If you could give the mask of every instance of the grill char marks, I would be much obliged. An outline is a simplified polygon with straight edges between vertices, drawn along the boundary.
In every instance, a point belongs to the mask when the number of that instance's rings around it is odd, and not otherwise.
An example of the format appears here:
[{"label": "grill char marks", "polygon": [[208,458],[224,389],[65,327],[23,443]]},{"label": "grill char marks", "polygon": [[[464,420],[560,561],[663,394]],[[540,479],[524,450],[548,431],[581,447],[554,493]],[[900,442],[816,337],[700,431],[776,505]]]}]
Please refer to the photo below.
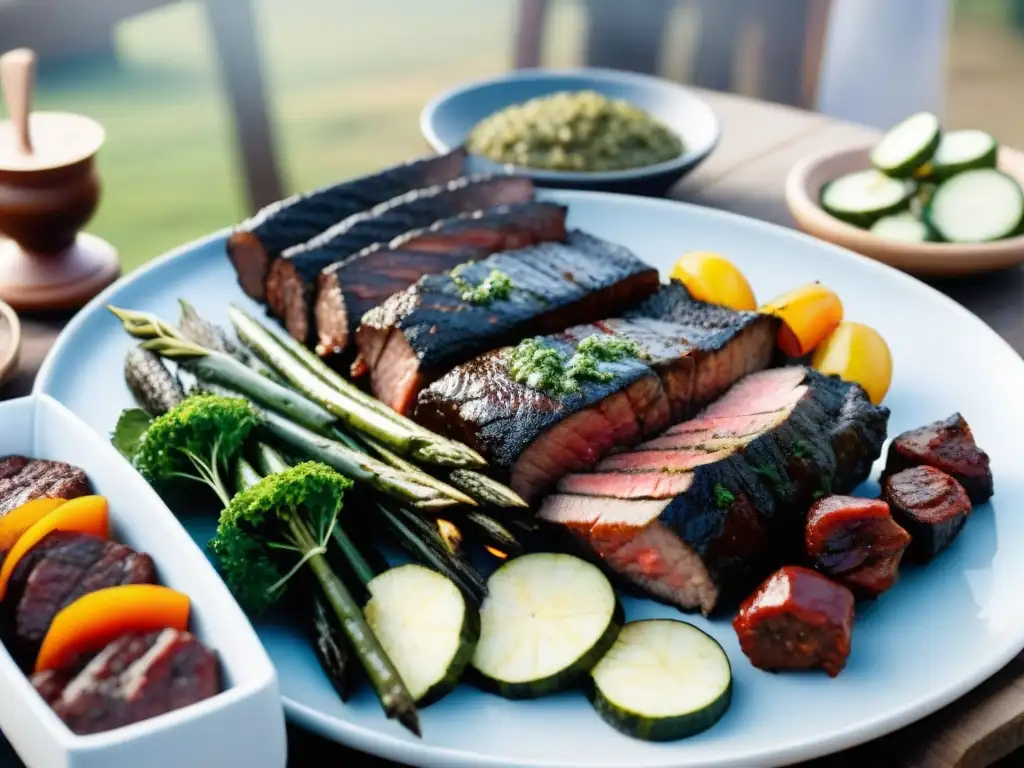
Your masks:
[{"label": "grill char marks", "polygon": [[993,494],[993,480],[989,456],[977,446],[971,429],[965,419],[957,412],[948,418],[898,435],[890,444],[883,479],[908,468],[921,465],[931,466],[952,476],[963,486],[973,504],[985,503]]},{"label": "grill char marks", "polygon": [[421,158],[388,168],[378,173],[319,188],[313,191],[293,196],[263,208],[254,216],[241,224],[227,240],[227,254],[237,273],[239,284],[248,296],[258,301],[265,300],[265,283],[270,263],[287,249],[310,240],[334,225],[354,214],[364,211],[411,190],[443,183],[460,177],[465,171],[466,151],[461,147],[444,155]]},{"label": "grill char marks", "polygon": [[171,628],[147,633],[127,633],[114,640],[79,669],[54,673],[43,672],[32,676],[32,683],[74,733],[85,734],[107,731],[178,709],[216,695],[221,689],[219,664],[215,654],[204,647],[194,635]]},{"label": "grill char marks", "polygon": [[392,295],[406,289],[424,275],[440,273],[472,260],[478,260],[494,253],[524,248],[543,242],[565,241],[567,208],[550,203],[529,202],[485,210],[440,221],[432,228],[410,232],[387,245],[378,243],[354,256],[323,269],[318,277],[314,314],[318,354],[327,358],[345,352],[362,315]]},{"label": "grill char marks", "polygon": [[270,265],[267,280],[267,301],[272,314],[281,319],[292,336],[305,343],[311,337],[316,284],[321,270],[336,262],[350,258],[371,245],[387,242],[411,230],[429,226],[442,219],[487,208],[525,202],[534,198],[534,185],[529,178],[505,175],[480,175],[460,178],[445,184],[415,190],[348,218],[309,241],[289,249]]},{"label": "grill char marks", "polygon": [[360,358],[356,369],[370,371],[373,394],[401,414],[410,412],[419,391],[441,375],[478,355],[533,335],[555,333],[577,323],[587,323],[624,311],[658,289],[658,273],[626,249],[579,232],[571,232],[566,243],[546,243],[525,249],[496,254],[463,268],[460,278],[473,285],[480,285],[493,269],[507,274],[513,286],[509,298],[476,305],[461,298],[461,290],[452,279],[450,272],[428,276],[364,315],[356,336]]},{"label": "grill char marks", "polygon": [[71,499],[90,494],[91,488],[85,473],[80,469],[65,463],[45,460],[31,459],[21,456],[0,457],[0,517],[27,502],[39,498],[58,498]]},{"label": "grill char marks", "polygon": [[722,602],[742,595],[771,568],[802,549],[804,512],[814,498],[828,493],[848,491],[864,480],[885,439],[889,410],[872,405],[861,388],[798,366],[768,370],[746,377],[695,418],[671,428],[656,439],[603,459],[590,474],[569,474],[560,481],[557,493],[544,500],[539,517],[569,531],[612,569],[652,595],[686,609],[699,609],[708,615]]},{"label": "grill char marks", "polygon": [[[512,380],[501,350],[459,366],[420,394],[415,418],[429,428],[473,446],[518,494],[530,502],[538,498],[566,473],[585,471],[614,449],[628,447],[661,432],[669,424],[692,415],[742,377],[766,366],[772,353],[777,321],[767,316],[733,312],[731,328],[710,330],[695,324],[668,323],[649,318],[615,319],[573,328],[548,339],[567,357],[573,355],[579,342],[591,335],[610,334],[633,341],[646,356],[598,366],[615,377],[608,383],[584,383],[580,392],[567,395],[548,394]],[[625,496],[639,494],[648,482],[660,487],[676,487],[674,478],[659,475],[650,477],[628,475],[619,480],[609,477],[605,483],[619,483]]]},{"label": "grill char marks", "polygon": [[20,560],[13,573],[5,600],[4,623],[13,631],[10,635],[13,653],[27,661],[33,659],[55,615],[63,608],[83,595],[105,588],[129,584],[152,584],[158,581],[155,566],[149,555],[137,553],[125,545],[86,534],[56,531],[47,536]]}]

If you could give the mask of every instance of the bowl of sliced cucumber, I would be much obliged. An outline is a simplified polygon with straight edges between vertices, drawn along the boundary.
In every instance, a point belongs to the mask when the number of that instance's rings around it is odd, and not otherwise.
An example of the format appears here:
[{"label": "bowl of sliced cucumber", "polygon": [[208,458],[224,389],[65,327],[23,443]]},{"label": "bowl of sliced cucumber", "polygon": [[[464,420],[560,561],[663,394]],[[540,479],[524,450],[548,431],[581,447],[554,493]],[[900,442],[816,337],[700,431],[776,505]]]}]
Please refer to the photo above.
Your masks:
[{"label": "bowl of sliced cucumber", "polygon": [[980,130],[943,131],[938,119],[928,112],[913,114],[893,128],[874,145],[827,152],[805,158],[794,166],[787,179],[786,198],[791,213],[803,231],[914,274],[932,276],[958,276],[1001,269],[1024,263],[1024,154],[998,144],[993,136]]}]

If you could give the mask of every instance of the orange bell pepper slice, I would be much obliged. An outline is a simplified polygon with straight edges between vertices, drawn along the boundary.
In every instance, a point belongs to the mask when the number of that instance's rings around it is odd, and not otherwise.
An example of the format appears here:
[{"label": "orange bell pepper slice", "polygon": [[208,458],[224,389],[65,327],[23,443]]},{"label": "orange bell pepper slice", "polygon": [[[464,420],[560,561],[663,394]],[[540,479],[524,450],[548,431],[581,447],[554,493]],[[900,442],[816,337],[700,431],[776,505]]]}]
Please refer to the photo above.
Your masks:
[{"label": "orange bell pepper slice", "polygon": [[0,565],[0,602],[4,598],[9,580],[17,564],[25,554],[51,532],[60,530],[91,534],[105,539],[109,537],[109,515],[107,499],[100,496],[83,496],[64,503],[34,523],[21,534]]},{"label": "orange bell pepper slice", "polygon": [[187,631],[190,612],[190,599],[182,593],[164,586],[144,584],[135,584],[106,588],[83,595],[60,611],[54,618],[43,640],[35,665],[35,673],[69,666],[83,654],[98,652],[115,639],[129,632],[148,632],[170,628],[180,631]]},{"label": "orange bell pepper slice", "polygon": [[62,498],[38,498],[21,505],[0,518],[0,552],[5,552],[11,549],[22,534],[35,523],[68,501]]},{"label": "orange bell pepper slice", "polygon": [[811,283],[794,289],[779,296],[759,308],[760,312],[776,316],[782,321],[777,338],[778,347],[790,358],[799,358],[808,354],[833,332],[843,318],[843,306],[836,292],[818,283]]}]

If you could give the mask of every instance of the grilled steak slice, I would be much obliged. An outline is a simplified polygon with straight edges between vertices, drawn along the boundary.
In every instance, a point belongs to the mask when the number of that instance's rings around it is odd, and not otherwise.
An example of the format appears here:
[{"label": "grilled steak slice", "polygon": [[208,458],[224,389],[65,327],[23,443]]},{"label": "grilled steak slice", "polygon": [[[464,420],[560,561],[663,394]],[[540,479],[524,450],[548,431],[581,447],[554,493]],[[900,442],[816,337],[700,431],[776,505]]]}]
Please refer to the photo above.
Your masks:
[{"label": "grilled steak slice", "polygon": [[27,502],[39,498],[59,498],[70,499],[91,494],[91,488],[85,473],[77,467],[61,462],[32,459],[20,456],[0,457],[0,517]]},{"label": "grilled steak slice", "polygon": [[20,561],[14,570],[5,603],[13,607],[14,615],[5,617],[7,623],[13,623],[14,640],[11,644],[15,655],[34,656],[54,617],[59,611],[83,595],[105,588],[126,584],[157,583],[155,564],[148,555],[136,553],[128,546],[87,534],[56,531],[48,535]]},{"label": "grilled steak slice", "polygon": [[445,155],[427,157],[396,165],[374,174],[322,187],[313,191],[296,195],[263,208],[257,214],[240,225],[228,239],[226,247],[229,258],[237,273],[240,286],[254,300],[263,301],[265,297],[265,284],[270,263],[287,249],[310,240],[346,218],[413,190],[446,182],[462,176],[465,170],[466,152],[461,147]]},{"label": "grilled steak slice", "polygon": [[126,633],[112,642],[74,673],[40,673],[32,677],[32,682],[58,715],[75,734],[87,734],[107,731],[157,716],[212,697],[221,690],[219,665],[216,656],[202,645],[194,635],[169,628],[147,633]]},{"label": "grilled steak slice", "polygon": [[[618,314],[658,289],[658,273],[624,248],[579,232],[572,232],[566,243],[547,243],[521,250],[499,253],[462,268],[456,282],[450,272],[428,276],[364,315],[356,336],[360,358],[355,372],[370,371],[373,394],[397,411],[405,414],[413,408],[418,392],[441,375],[480,354],[536,334],[553,333],[574,325]],[[493,269],[508,275],[512,285],[510,297],[477,304],[462,297],[464,284],[481,285]]]},{"label": "grilled steak slice", "polygon": [[923,465],[932,466],[954,477],[964,487],[973,505],[984,503],[993,495],[993,481],[989,456],[976,445],[970,426],[958,412],[950,417],[898,435],[890,444],[883,478],[914,466]]},{"label": "grilled steak slice", "polygon": [[378,243],[352,257],[325,268],[318,277],[314,312],[318,354],[328,357],[344,353],[362,315],[392,295],[406,289],[424,275],[440,273],[472,260],[477,260],[498,252],[525,248],[543,242],[564,241],[566,237],[565,221],[567,208],[549,203],[532,202],[481,211],[444,220],[429,229],[410,232],[387,245]]},{"label": "grilled steak slice", "polygon": [[572,533],[610,568],[654,596],[685,609],[698,608],[708,615],[725,599],[739,596],[780,562],[802,555],[804,512],[813,499],[831,492],[848,492],[867,477],[886,437],[889,409],[872,405],[861,387],[798,366],[763,371],[744,378],[694,418],[672,427],[659,437],[603,459],[590,474],[567,474],[541,506],[539,517]]},{"label": "grilled steak slice", "polygon": [[933,467],[922,465],[907,469],[887,477],[883,482],[883,495],[891,508],[893,517],[905,527],[913,540],[907,551],[907,557],[910,562],[926,563],[951,544],[961,531],[973,507],[964,488],[955,478]]},{"label": "grilled steak slice", "polygon": [[343,221],[310,241],[287,250],[271,265],[267,279],[267,301],[272,314],[282,319],[289,332],[297,339],[306,342],[312,332],[312,315],[317,279],[321,270],[336,262],[350,258],[373,244],[384,243],[413,229],[425,227],[450,216],[492,207],[524,202],[533,198],[534,186],[529,178],[506,175],[482,175],[461,178],[446,184],[413,191]]},{"label": "grilled steak slice", "polygon": [[569,209],[565,206],[548,202],[531,201],[469,212],[438,221],[429,227],[410,231],[393,239],[388,245],[392,248],[425,252],[444,252],[461,248],[480,248],[493,252],[523,248],[542,242],[563,241],[567,238],[566,220]]},{"label": "grilled steak slice", "polygon": [[850,588],[855,594],[868,598],[873,598],[892,587],[898,578],[898,569],[904,553],[911,541],[910,534],[894,521],[888,504],[882,500],[836,495],[831,495],[820,499],[813,504],[807,516],[805,535],[806,552],[816,569]]},{"label": "grilled steak slice", "polygon": [[585,471],[613,449],[629,447],[664,430],[669,425],[692,415],[739,379],[766,366],[772,354],[777,322],[765,315],[732,312],[732,328],[720,330],[644,318],[608,320],[572,328],[545,341],[569,359],[583,339],[604,333],[633,341],[645,357],[597,366],[615,376],[607,383],[586,383],[577,394],[561,395],[536,390],[511,378],[504,350],[495,351],[455,368],[420,394],[415,416],[422,425],[472,446],[485,457],[494,471],[528,502],[537,499],[566,473]]},{"label": "grilled steak slice", "polygon": [[822,669],[831,677],[836,677],[844,667],[850,651],[855,612],[855,600],[850,590],[811,570],[797,566],[787,566],[774,573],[743,603],[733,623],[742,650],[756,668],[770,671]]}]

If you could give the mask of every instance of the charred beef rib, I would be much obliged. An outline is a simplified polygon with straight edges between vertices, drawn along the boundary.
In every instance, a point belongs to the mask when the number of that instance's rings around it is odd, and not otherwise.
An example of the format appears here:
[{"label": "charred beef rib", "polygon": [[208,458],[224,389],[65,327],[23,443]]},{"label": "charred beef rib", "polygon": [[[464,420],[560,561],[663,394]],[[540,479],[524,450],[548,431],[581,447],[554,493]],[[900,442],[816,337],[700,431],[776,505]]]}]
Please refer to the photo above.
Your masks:
[{"label": "charred beef rib", "polygon": [[321,270],[336,262],[350,258],[371,245],[387,242],[411,230],[429,226],[442,219],[455,215],[492,207],[524,202],[534,198],[534,185],[528,178],[508,175],[484,175],[461,178],[443,185],[416,190],[350,217],[306,243],[286,250],[270,267],[267,279],[267,302],[272,314],[283,319],[287,330],[298,340],[306,342],[313,330],[311,326],[317,279]]},{"label": "charred beef rib", "polygon": [[354,256],[323,269],[318,277],[314,313],[318,355],[331,357],[345,352],[363,314],[377,306],[390,296],[406,289],[424,275],[444,272],[469,261],[482,259],[494,253],[524,248],[544,242],[560,242],[566,239],[566,207],[550,203],[530,202],[480,211],[444,220],[429,229],[413,231],[389,244],[377,243]]},{"label": "charred beef rib", "polygon": [[238,276],[238,282],[247,295],[258,301],[265,300],[265,284],[270,264],[285,250],[310,240],[346,218],[416,189],[444,183],[460,177],[465,173],[466,151],[461,147],[444,155],[427,157],[393,166],[375,174],[345,181],[293,196],[263,208],[253,217],[242,223],[229,237],[226,245],[228,256]]},{"label": "charred beef rib", "polygon": [[538,516],[563,528],[614,571],[652,596],[686,609],[699,609],[707,616],[725,599],[741,596],[782,559],[801,555],[805,511],[813,499],[834,492],[848,492],[867,477],[886,437],[889,409],[872,405],[862,388],[799,366],[766,370],[743,379],[696,417],[673,427],[654,439],[603,459],[591,473],[566,475],[543,503]]},{"label": "charred beef rib", "polygon": [[0,457],[0,517],[29,501],[39,498],[59,498],[70,499],[91,494],[91,488],[85,473],[77,467],[61,462],[32,459],[17,455]]},{"label": "charred beef rib", "polygon": [[182,708],[216,695],[221,689],[219,664],[216,655],[203,646],[193,634],[169,628],[147,633],[126,633],[110,643],[79,669],[44,672],[33,675],[31,683],[73,733],[82,734],[105,732]]},{"label": "charred beef rib", "polygon": [[[579,232],[571,232],[566,243],[546,243],[522,250],[502,252],[463,267],[455,280],[450,272],[427,276],[364,315],[356,335],[359,357],[355,369],[370,373],[373,395],[400,413],[410,413],[420,390],[454,367],[484,353],[533,335],[559,332],[568,327],[619,314],[659,289],[658,273],[625,248]],[[512,285],[509,297],[482,304],[463,298],[464,285],[481,286],[494,269],[508,276]]]},{"label": "charred beef rib", "polygon": [[[765,368],[772,356],[777,325],[775,319],[763,314],[728,311],[729,323],[723,323],[716,307],[686,299],[693,309],[688,323],[674,323],[643,317],[609,320],[573,328],[544,340],[569,359],[584,338],[605,333],[634,342],[645,357],[598,364],[599,369],[614,375],[610,382],[581,382],[580,391],[569,394],[541,391],[516,381],[510,373],[506,350],[496,350],[458,367],[420,393],[415,418],[426,427],[472,446],[486,458],[493,470],[527,501],[535,501],[566,473],[585,471],[613,449],[631,446],[688,417],[720,395],[743,376]],[[702,322],[703,306],[714,322]]]}]

